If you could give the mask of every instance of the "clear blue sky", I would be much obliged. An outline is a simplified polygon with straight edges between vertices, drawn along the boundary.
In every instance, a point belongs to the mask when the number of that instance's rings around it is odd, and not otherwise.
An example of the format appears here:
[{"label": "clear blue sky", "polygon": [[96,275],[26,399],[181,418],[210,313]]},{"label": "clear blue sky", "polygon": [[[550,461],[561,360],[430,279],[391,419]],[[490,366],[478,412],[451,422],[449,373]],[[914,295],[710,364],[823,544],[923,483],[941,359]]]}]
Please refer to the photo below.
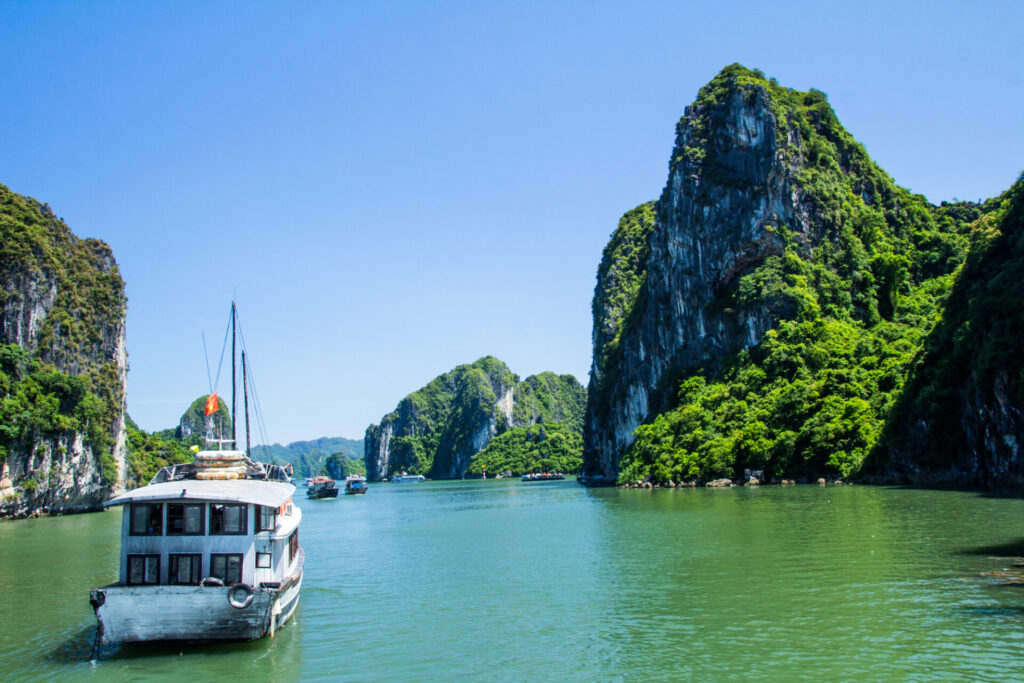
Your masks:
[{"label": "clear blue sky", "polygon": [[0,183],[49,203],[77,234],[109,242],[128,286],[129,412],[146,430],[173,426],[189,402],[208,389],[200,332],[215,363],[232,293],[237,295],[270,440],[284,442],[327,435],[358,437],[405,395],[451,367],[493,353],[522,377],[545,370],[574,374],[585,383],[590,361],[590,304],[600,252],[622,212],[658,195],[664,185],[676,122],[699,88],[731,61],[762,69],[788,87],[823,89],[844,124],[898,183],[937,200],[987,198],[1007,188],[1024,167],[1024,3],[462,2],[217,3],[213,2],[0,2]]}]

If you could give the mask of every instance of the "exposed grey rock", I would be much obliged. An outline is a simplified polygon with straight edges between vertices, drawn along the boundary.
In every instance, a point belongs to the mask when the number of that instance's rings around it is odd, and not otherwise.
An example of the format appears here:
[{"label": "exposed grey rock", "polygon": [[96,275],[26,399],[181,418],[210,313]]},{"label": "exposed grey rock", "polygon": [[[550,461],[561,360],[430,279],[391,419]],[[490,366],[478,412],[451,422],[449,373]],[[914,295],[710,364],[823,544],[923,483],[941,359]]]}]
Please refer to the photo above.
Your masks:
[{"label": "exposed grey rock", "polygon": [[[78,346],[71,346],[62,332],[69,323],[49,320],[62,296],[66,299],[69,294],[58,289],[58,282],[42,255],[34,252],[23,259],[0,264],[0,344],[18,344],[36,358],[69,375],[80,375],[103,365],[113,368],[120,404],[111,424],[111,450],[117,474],[117,482],[104,482],[101,471],[100,454],[94,453],[84,433],[69,433],[56,436],[33,433],[13,444],[0,470],[0,517],[24,517],[43,513],[56,514],[100,509],[102,502],[123,487],[127,469],[124,397],[126,390],[127,358],[124,307],[124,286],[109,246],[96,240],[81,240],[46,206],[30,198],[21,198],[38,212],[36,229],[48,230],[55,252],[83,245],[88,253],[87,263],[74,264],[79,270],[92,269],[88,276],[101,277],[115,286],[117,301],[109,308],[119,310],[119,314],[92,321],[87,339]],[[75,281],[82,272],[69,269],[72,289],[88,286]],[[40,334],[47,322],[54,331],[48,335]],[[66,317],[68,312],[60,309],[59,314]]]},{"label": "exposed grey rock", "polygon": [[[732,309],[711,306],[718,293],[771,255],[783,254],[785,244],[772,227],[784,224],[799,235],[798,249],[808,250],[814,239],[814,222],[796,178],[801,169],[800,136],[796,129],[777,121],[764,88],[753,85],[750,90],[739,89],[714,106],[719,127],[705,149],[700,124],[704,104],[689,107],[677,127],[677,135],[668,182],[659,200],[646,268],[646,299],[634,325],[622,333],[615,376],[602,376],[597,360],[608,352],[601,344],[609,335],[597,329],[598,323],[609,316],[595,298],[595,345],[585,431],[584,474],[615,481],[619,458],[632,442],[635,428],[661,409],[674,390],[674,380],[683,369],[701,366],[713,370],[725,355],[758,344],[775,319],[787,313],[782,302],[770,302]],[[717,174],[710,176],[691,151],[696,150],[717,160]]]}]

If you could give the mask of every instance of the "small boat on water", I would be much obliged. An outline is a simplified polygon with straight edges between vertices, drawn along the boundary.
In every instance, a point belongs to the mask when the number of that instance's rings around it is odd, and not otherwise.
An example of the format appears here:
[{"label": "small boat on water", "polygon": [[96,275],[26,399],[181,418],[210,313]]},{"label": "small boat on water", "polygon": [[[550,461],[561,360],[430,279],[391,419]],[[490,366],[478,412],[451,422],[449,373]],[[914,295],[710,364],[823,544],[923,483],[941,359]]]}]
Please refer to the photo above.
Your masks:
[{"label": "small boat on water", "polygon": [[427,479],[422,475],[418,474],[412,475],[403,471],[399,474],[396,474],[391,477],[390,481],[394,483],[411,482],[423,482]]},{"label": "small boat on water", "polygon": [[311,479],[307,489],[307,496],[312,499],[337,498],[339,491],[335,481],[328,477],[322,476]]},{"label": "small boat on water", "polygon": [[520,481],[527,482],[547,481],[558,480],[564,480],[566,476],[562,473],[553,473],[543,472],[541,473],[529,473],[522,476]]},{"label": "small boat on water", "polygon": [[360,475],[351,475],[346,478],[345,491],[345,495],[349,495],[366,494],[368,490],[366,479]]}]

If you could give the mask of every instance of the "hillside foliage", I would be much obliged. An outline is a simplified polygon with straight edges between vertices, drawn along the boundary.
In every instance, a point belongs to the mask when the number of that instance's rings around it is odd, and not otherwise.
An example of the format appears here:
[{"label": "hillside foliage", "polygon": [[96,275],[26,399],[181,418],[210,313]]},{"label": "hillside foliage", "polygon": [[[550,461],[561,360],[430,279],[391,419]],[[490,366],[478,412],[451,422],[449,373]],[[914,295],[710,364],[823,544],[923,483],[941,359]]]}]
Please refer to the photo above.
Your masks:
[{"label": "hillside foliage", "polygon": [[[389,472],[379,474],[384,477],[399,471],[435,477],[446,476],[452,462],[458,459],[465,462],[474,456],[479,442],[504,433],[513,428],[537,424],[566,424],[570,430],[581,432],[586,401],[586,390],[573,376],[544,372],[521,381],[503,362],[492,356],[486,356],[472,363],[458,366],[452,370],[431,380],[427,385],[405,397],[393,412],[383,417],[380,426],[372,425],[367,429],[367,458],[377,457],[371,450],[377,446],[382,432],[391,428]],[[507,399],[510,390],[512,401],[512,415],[510,421],[499,402]]]},{"label": "hillside foliage", "polygon": [[582,467],[582,435],[567,426],[551,423],[515,427],[492,439],[485,448],[474,456],[466,473],[478,477],[486,471],[490,476],[510,472],[514,475],[536,472],[576,473]]},{"label": "hillside foliage", "polygon": [[884,449],[878,449],[870,465],[872,470],[883,471],[891,451],[912,451],[915,461],[931,471],[957,469],[965,455],[991,446],[966,441],[969,437],[964,425],[977,417],[979,398],[1011,421],[1016,416],[1017,426],[1008,436],[1018,444],[1024,435],[1020,431],[1021,411],[1024,406],[1024,228],[1024,174],[1002,197],[986,204],[985,213],[974,223],[969,254],[958,274],[939,321],[927,339],[905,389],[888,420],[883,435]]},{"label": "hillside foliage", "polygon": [[[620,461],[620,482],[631,482],[646,478],[659,482],[738,476],[745,468],[764,470],[775,476],[848,476],[857,472],[878,443],[886,417],[897,400],[925,338],[942,315],[943,305],[967,252],[971,229],[1001,205],[999,201],[934,205],[894,183],[840,125],[823,92],[790,90],[756,72],[733,64],[702,89],[696,102],[695,144],[675,151],[673,164],[686,157],[699,160],[703,174],[717,182],[728,182],[709,150],[727,99],[738,90],[746,98],[766,97],[778,124],[780,150],[798,170],[797,182],[812,210],[811,237],[786,225],[767,226],[786,243],[785,254],[769,256],[719,294],[711,305],[727,310],[765,302],[774,310],[786,311],[757,346],[724,359],[719,368],[683,368],[674,406],[637,428],[634,443]],[[643,306],[643,293],[633,297],[634,306]]]},{"label": "hillside foliage", "polygon": [[101,467],[105,483],[114,483],[117,472],[112,453],[114,424],[123,411],[124,398],[120,372],[110,352],[123,325],[126,303],[124,285],[109,246],[96,239],[78,239],[49,206],[0,185],[0,300],[0,312],[14,312],[25,304],[26,291],[33,289],[29,282],[52,286],[53,302],[24,355],[6,349],[6,414],[0,418],[0,445],[5,457],[12,447],[30,453],[38,440],[82,430]]},{"label": "hillside foliage", "polygon": [[60,372],[51,365],[32,358],[26,350],[15,344],[0,344],[0,462],[5,461],[13,448],[61,437],[70,437],[77,433],[83,433],[99,454],[105,454],[101,462],[104,478],[108,481],[116,480],[116,466],[110,453],[113,441],[107,420],[109,407],[93,390],[91,378],[87,375],[75,376]]}]

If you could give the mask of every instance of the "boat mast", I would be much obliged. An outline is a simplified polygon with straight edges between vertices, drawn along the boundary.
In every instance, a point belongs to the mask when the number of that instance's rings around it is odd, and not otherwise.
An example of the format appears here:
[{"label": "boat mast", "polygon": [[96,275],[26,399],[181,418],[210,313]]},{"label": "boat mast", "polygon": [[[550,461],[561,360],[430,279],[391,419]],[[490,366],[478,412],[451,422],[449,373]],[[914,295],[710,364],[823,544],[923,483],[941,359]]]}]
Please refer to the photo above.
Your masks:
[{"label": "boat mast", "polygon": [[250,457],[250,436],[249,421],[248,406],[247,383],[247,375],[246,366],[245,351],[243,348],[242,355],[243,395],[244,399],[245,425],[246,437],[246,457]]},{"label": "boat mast", "polygon": [[[236,407],[237,403],[236,398],[236,322],[237,314],[235,302],[232,300],[231,307],[232,348],[232,410],[231,414],[232,426],[232,431],[231,433],[233,448],[237,448],[236,433]],[[244,367],[243,369],[243,377],[244,375]]]}]

